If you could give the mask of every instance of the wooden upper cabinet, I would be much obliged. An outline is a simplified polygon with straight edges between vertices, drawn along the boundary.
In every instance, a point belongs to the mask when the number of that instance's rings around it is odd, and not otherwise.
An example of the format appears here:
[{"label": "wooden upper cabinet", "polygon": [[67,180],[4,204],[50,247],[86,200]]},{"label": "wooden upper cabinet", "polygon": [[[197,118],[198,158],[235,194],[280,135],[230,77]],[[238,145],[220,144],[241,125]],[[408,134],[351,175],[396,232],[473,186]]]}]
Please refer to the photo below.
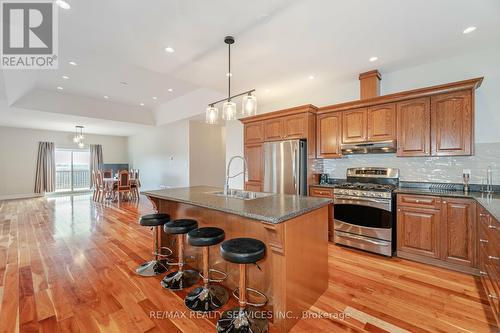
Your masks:
[{"label": "wooden upper cabinet", "polygon": [[368,108],[367,113],[367,141],[383,141],[392,140],[396,139],[396,107],[395,103],[389,103],[391,104],[380,105]]},{"label": "wooden upper cabinet", "polygon": [[263,144],[249,144],[245,145],[244,152],[245,159],[247,160],[248,172],[248,182],[261,182],[263,177],[262,173],[263,167]]},{"label": "wooden upper cabinet", "polygon": [[453,263],[473,267],[476,265],[476,226],[475,217],[476,205],[474,201],[469,199],[443,198],[442,203],[442,246],[443,260]]},{"label": "wooden upper cabinet", "polygon": [[398,125],[397,132],[397,156],[430,156],[430,131],[431,121],[430,98],[424,97],[396,103]]},{"label": "wooden upper cabinet", "polygon": [[432,155],[438,156],[461,155],[471,155],[473,150],[473,127],[472,92],[469,90],[437,95],[431,98],[431,122],[432,126],[431,133],[431,139]]},{"label": "wooden upper cabinet", "polygon": [[318,158],[332,158],[341,157],[340,143],[341,139],[341,113],[337,112],[338,113],[324,114],[317,117],[316,130],[317,128],[316,139],[317,146],[316,150]]},{"label": "wooden upper cabinet", "polygon": [[245,144],[250,143],[258,143],[263,142],[264,138],[264,133],[263,122],[261,121],[257,121],[259,122],[254,122],[245,124],[244,127],[244,140]]},{"label": "wooden upper cabinet", "polygon": [[399,207],[397,214],[397,247],[398,253],[400,252],[432,258],[439,259],[440,255],[440,210],[430,209],[426,209],[411,207]]},{"label": "wooden upper cabinet", "polygon": [[283,136],[283,119],[281,118],[274,118],[276,119],[271,119],[264,121],[264,137],[265,141],[268,141],[281,140]]},{"label": "wooden upper cabinet", "polygon": [[342,112],[342,143],[352,143],[365,142],[367,139],[367,109],[365,108],[346,111]]},{"label": "wooden upper cabinet", "polygon": [[306,114],[299,114],[295,115],[287,116],[283,118],[283,139],[299,139],[307,137],[307,132],[308,120]]}]

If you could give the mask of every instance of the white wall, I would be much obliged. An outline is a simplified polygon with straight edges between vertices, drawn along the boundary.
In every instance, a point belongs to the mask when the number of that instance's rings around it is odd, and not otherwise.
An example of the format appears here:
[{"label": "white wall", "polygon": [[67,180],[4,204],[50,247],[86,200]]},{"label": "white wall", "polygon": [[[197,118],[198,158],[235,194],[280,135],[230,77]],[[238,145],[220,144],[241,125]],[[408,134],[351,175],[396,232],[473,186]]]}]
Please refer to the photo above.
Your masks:
[{"label": "white wall", "polygon": [[[476,51],[437,62],[425,64],[393,72],[386,72],[381,68],[382,77],[381,88],[381,94],[385,94],[484,76],[483,85],[476,91],[475,118],[475,129],[476,151],[474,157],[422,158],[397,158],[392,155],[361,155],[353,156],[339,160],[330,160],[318,164],[317,172],[325,171],[335,177],[345,178],[345,168],[371,165],[376,166],[398,167],[402,168],[402,179],[409,180],[444,182],[459,182],[463,167],[472,169],[472,180],[475,184],[480,182],[488,165],[493,166],[495,177],[495,183],[500,184],[500,149],[495,148],[500,146],[500,99],[498,95],[500,88],[500,48],[497,44],[491,48]],[[317,87],[314,93],[299,94],[293,91],[282,102],[260,106],[262,113],[269,112],[294,106],[311,103],[319,107],[359,99],[359,82],[357,78],[357,73],[353,73],[353,79],[343,82],[333,82]],[[233,129],[227,128],[226,149],[228,155],[243,154],[243,144],[232,144],[241,142],[243,138],[243,130],[239,130],[237,125],[231,125]]]},{"label": "white wall", "polygon": [[225,137],[223,127],[219,126],[209,125],[199,121],[190,121],[189,135],[190,157],[189,180],[190,186],[204,185],[222,187],[225,179],[225,163],[226,159],[225,142]]},{"label": "white wall", "polygon": [[132,167],[140,170],[140,174],[142,190],[147,190],[158,189],[165,186],[172,187],[178,187],[189,186],[189,120],[182,120],[157,127],[140,134],[129,137],[128,143],[129,159]]},{"label": "white wall", "polygon": [[[29,196],[33,195],[36,163],[38,146],[38,142],[45,141],[54,142],[58,148],[75,148],[75,144],[72,141],[73,133],[6,127],[0,127],[0,198]],[[127,137],[85,134],[85,144],[101,144],[103,147],[103,153],[104,163],[128,163],[127,141]]]}]

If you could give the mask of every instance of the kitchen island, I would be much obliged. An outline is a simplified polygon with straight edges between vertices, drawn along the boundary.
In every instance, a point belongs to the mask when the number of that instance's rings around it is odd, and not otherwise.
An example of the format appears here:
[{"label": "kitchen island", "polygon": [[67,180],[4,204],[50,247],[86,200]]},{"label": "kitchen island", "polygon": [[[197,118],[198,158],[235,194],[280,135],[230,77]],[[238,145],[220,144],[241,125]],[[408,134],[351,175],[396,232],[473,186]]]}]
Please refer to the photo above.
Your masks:
[{"label": "kitchen island", "polygon": [[[332,199],[306,197],[293,195],[272,195],[246,200],[218,195],[220,188],[199,186],[143,192],[156,205],[158,212],[169,214],[172,219],[189,218],[197,220],[199,227],[213,226],[221,228],[225,231],[226,239],[241,237],[249,237],[258,239],[264,242],[267,248],[265,258],[258,263],[259,267],[248,264],[247,282],[249,287],[262,291],[269,299],[269,304],[273,312],[273,326],[280,332],[288,332],[291,328],[327,288],[328,282],[328,212]],[[210,263],[211,267],[224,271],[229,275],[224,283],[230,290],[237,287],[239,274],[237,265],[224,261],[220,255],[218,245],[211,248]],[[192,255],[196,260],[189,264],[200,271],[202,262],[200,249],[187,246],[186,255]],[[173,247],[168,235],[162,234],[162,245]]]}]

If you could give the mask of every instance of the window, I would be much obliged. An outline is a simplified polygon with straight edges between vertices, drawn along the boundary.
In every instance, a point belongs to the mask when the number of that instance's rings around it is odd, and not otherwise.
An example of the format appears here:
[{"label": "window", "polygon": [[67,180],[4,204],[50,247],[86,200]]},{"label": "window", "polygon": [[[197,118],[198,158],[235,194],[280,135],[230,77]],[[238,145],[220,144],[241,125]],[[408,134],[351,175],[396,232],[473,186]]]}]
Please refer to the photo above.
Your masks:
[{"label": "window", "polygon": [[75,149],[56,149],[55,155],[56,171],[56,191],[60,192],[65,191],[81,191],[90,189],[90,154],[89,150]]}]

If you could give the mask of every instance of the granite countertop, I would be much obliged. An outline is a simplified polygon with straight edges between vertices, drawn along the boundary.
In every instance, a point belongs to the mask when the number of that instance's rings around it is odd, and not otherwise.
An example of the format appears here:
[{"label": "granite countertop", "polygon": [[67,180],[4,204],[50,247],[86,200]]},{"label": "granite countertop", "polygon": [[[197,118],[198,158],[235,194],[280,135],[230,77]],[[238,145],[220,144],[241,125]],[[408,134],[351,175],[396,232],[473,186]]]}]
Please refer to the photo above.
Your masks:
[{"label": "granite countertop", "polygon": [[222,191],[221,188],[205,186],[197,186],[193,187],[179,188],[147,191],[141,193],[154,198],[162,199],[189,204],[201,207],[229,213],[273,224],[277,224],[325,206],[333,202],[331,199],[323,198],[317,198],[294,195],[285,195],[275,194],[267,197],[250,200],[245,200],[214,195],[212,192]]},{"label": "granite countertop", "polygon": [[454,191],[438,189],[422,188],[401,187],[396,190],[396,193],[411,194],[429,195],[449,197],[462,198],[467,198],[474,199],[484,208],[498,221],[500,221],[500,194],[496,193],[488,194],[481,192],[474,192]]}]

